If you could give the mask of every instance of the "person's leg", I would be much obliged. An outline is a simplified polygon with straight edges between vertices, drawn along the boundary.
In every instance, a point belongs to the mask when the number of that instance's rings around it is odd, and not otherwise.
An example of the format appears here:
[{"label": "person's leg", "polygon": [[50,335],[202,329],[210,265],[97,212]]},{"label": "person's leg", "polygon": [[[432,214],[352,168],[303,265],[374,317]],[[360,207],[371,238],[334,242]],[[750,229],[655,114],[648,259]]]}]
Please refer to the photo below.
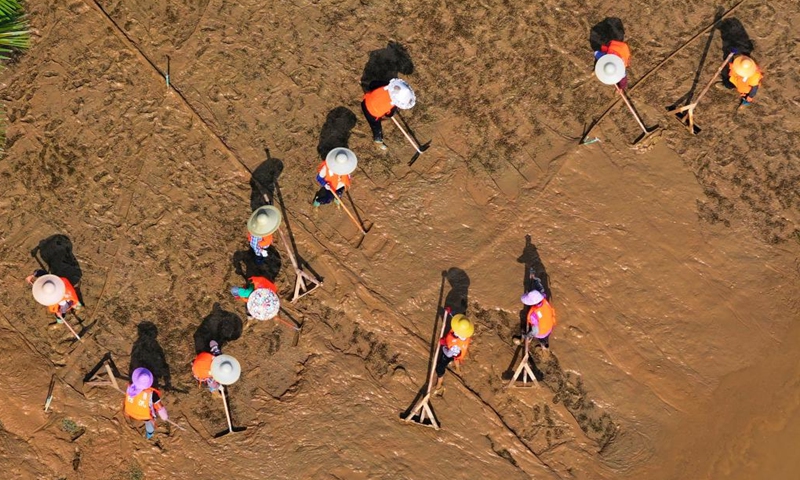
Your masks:
[{"label": "person's leg", "polygon": [[540,345],[543,349],[548,350],[549,348],[549,336],[551,335],[547,335],[546,337],[538,339]]},{"label": "person's leg", "polygon": [[329,204],[333,199],[332,193],[323,187],[315,194],[315,196],[312,203],[316,206],[324,204]]},{"label": "person's leg", "polygon": [[434,389],[434,393],[440,393],[442,388],[443,382],[443,378],[446,371],[447,365],[453,360],[448,357],[441,351],[440,352],[437,361],[435,370],[437,377],[437,381]]},{"label": "person's leg", "polygon": [[366,103],[362,101],[361,105],[363,113],[371,129],[373,136],[374,142],[378,143],[382,143],[383,139],[381,121],[372,116],[368,111],[366,107]]},{"label": "person's leg", "polygon": [[153,424],[152,420],[147,420],[149,421],[145,421],[145,435],[146,439],[149,439],[153,437],[155,429],[154,422]]}]

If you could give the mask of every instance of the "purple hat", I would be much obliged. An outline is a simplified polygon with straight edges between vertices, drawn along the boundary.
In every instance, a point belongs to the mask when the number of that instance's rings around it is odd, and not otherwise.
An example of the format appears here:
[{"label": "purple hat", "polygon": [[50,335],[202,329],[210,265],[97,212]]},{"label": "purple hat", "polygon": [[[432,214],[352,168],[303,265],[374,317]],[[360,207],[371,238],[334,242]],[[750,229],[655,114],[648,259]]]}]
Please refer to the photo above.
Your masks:
[{"label": "purple hat", "polygon": [[139,367],[132,372],[131,379],[131,383],[128,387],[127,392],[128,396],[136,396],[142,391],[152,386],[153,382],[153,375],[147,368]]},{"label": "purple hat", "polygon": [[530,306],[538,304],[544,300],[544,296],[537,290],[533,290],[533,291],[526,293],[521,296],[521,302],[526,305]]}]

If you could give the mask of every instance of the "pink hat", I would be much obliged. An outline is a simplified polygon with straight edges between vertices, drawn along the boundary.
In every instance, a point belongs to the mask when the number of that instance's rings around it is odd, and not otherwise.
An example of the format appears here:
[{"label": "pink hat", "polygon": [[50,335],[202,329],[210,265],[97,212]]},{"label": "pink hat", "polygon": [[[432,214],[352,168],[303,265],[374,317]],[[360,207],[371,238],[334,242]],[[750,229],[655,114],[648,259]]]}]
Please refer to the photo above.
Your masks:
[{"label": "pink hat", "polygon": [[142,391],[152,386],[153,382],[153,375],[149,370],[143,367],[139,367],[132,372],[131,379],[131,383],[128,387],[127,394],[132,397],[137,395]]},{"label": "pink hat", "polygon": [[522,295],[521,298],[521,302],[526,305],[530,306],[538,304],[544,300],[544,296],[537,290],[534,290],[529,292]]}]

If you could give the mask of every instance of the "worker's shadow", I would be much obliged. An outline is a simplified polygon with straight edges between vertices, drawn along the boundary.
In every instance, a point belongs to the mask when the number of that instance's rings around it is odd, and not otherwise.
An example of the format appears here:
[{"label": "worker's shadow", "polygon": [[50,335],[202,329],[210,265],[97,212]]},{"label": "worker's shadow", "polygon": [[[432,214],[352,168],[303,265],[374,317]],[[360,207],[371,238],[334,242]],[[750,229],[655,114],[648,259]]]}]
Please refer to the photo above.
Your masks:
[{"label": "worker's shadow", "polygon": [[236,340],[241,337],[243,329],[243,323],[241,318],[237,314],[222,309],[219,303],[214,303],[212,310],[202,321],[193,335],[196,353],[206,352],[210,352],[210,343],[212,340],[216,341],[221,349],[229,342]]},{"label": "worker's shadow", "polygon": [[61,277],[67,278],[76,290],[82,303],[83,301],[80,290],[80,284],[82,277],[82,270],[77,259],[74,255],[72,242],[66,235],[60,234],[55,234],[40,241],[36,247],[31,250],[31,255],[37,262],[41,268],[54,275]]},{"label": "worker's shadow", "polygon": [[350,135],[357,122],[356,116],[352,111],[345,107],[339,106],[329,112],[321,129],[317,150],[320,158],[324,160],[329,152],[335,148],[339,147],[348,148]]},{"label": "worker's shadow", "polygon": [[601,47],[613,40],[620,41],[624,41],[625,32],[622,20],[615,17],[608,17],[592,27],[590,31],[589,42],[593,51],[600,51]]},{"label": "worker's shadow", "polygon": [[[716,29],[712,29],[709,33],[702,53],[698,63],[691,86],[687,93],[682,96],[671,105],[670,105],[665,108],[669,111],[674,110],[683,104],[684,106],[690,104],[695,93],[706,62],[707,57],[710,50]],[[715,23],[719,21],[724,13],[724,8],[718,6],[712,23]],[[723,21],[720,26],[724,23]]]},{"label": "worker's shadow", "polygon": [[377,85],[385,85],[400,74],[408,75],[413,73],[414,69],[414,65],[406,48],[402,45],[396,42],[390,41],[385,48],[375,50],[370,52],[368,61],[364,69],[361,79],[361,85],[364,92],[371,91]]},{"label": "worker's shadow", "polygon": [[274,204],[275,198],[275,186],[278,179],[284,169],[284,164],[281,160],[273,158],[267,152],[267,157],[253,172],[250,180],[251,192],[251,212],[262,206],[270,204],[264,197],[265,192],[271,200]]},{"label": "worker's shadow", "polygon": [[164,351],[157,340],[158,330],[156,325],[149,321],[145,321],[137,324],[137,330],[138,336],[133,345],[131,352],[129,368],[129,372],[133,372],[136,368],[143,367],[148,369],[154,375],[154,380],[153,385],[164,389],[186,393],[186,391],[173,387],[171,380],[171,375]]},{"label": "worker's shadow", "polygon": [[[418,404],[428,393],[430,386],[430,377],[435,366],[437,347],[440,338],[441,330],[440,323],[445,308],[442,304],[444,293],[445,282],[451,270],[458,270],[466,276],[466,274],[463,270],[451,268],[449,271],[442,271],[442,275],[439,293],[431,337],[431,344],[429,356],[428,369],[426,370],[427,376],[424,383],[407,409],[399,414],[400,418],[406,420],[412,420],[418,423],[420,417],[419,412],[415,413],[413,417],[409,417],[418,405]],[[425,425],[433,425],[428,418],[422,423]],[[435,411],[430,403],[428,404],[435,417]],[[444,331],[446,332],[449,325],[445,325]],[[468,289],[469,280],[467,276],[467,287]]]},{"label": "worker's shadow", "polygon": [[[753,43],[740,20],[736,18],[730,18],[720,22],[718,27],[722,38],[722,58],[726,58],[733,50],[744,55],[751,55],[755,47]],[[721,73],[723,84],[728,88],[736,88],[729,80],[730,74],[730,63],[726,64]]]},{"label": "worker's shadow", "polygon": [[280,253],[274,243],[268,249],[269,254],[261,264],[256,263],[256,257],[253,251],[249,248],[234,252],[231,259],[234,270],[244,281],[253,276],[260,276],[268,278],[271,281],[275,282],[280,272],[282,265],[282,258]]},{"label": "worker's shadow", "polygon": [[470,283],[470,279],[466,272],[460,268],[452,267],[445,272],[445,277],[450,286],[450,289],[444,301],[444,307],[451,309],[451,315],[466,314],[468,303],[468,295]]}]

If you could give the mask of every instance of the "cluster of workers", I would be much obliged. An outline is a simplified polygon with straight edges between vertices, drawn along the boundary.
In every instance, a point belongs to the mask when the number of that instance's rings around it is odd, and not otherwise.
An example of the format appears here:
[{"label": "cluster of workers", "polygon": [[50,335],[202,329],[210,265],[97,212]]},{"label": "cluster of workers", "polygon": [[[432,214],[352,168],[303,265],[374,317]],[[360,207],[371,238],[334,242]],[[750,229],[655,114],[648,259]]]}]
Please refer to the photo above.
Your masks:
[{"label": "cluster of workers", "polygon": [[[408,83],[396,77],[390,81],[371,85],[361,103],[363,113],[372,131],[374,143],[383,151],[387,148],[383,141],[382,120],[390,117],[400,109],[410,109],[415,105],[416,97]],[[154,376],[147,368],[137,368],[131,375],[131,381],[125,393],[124,412],[130,418],[144,422],[146,439],[154,435],[156,417],[168,422],[167,410],[162,404],[162,393],[153,386]],[[314,207],[334,202],[339,206],[342,195],[351,187],[351,176],[357,165],[357,158],[351,150],[344,148],[333,148],[317,169],[316,181],[321,186],[312,201]],[[547,350],[550,336],[556,323],[556,317],[541,281],[534,277],[531,289],[523,294],[520,301],[528,307],[525,325],[520,336],[514,338],[514,344],[536,340],[538,345]],[[37,270],[26,280],[31,284],[34,299],[54,314],[58,323],[65,323],[66,313],[82,308],[78,293],[68,279]],[[450,310],[445,310],[445,321],[449,320],[449,328],[439,342],[439,353],[434,367],[437,378],[434,394],[441,394],[444,374],[450,362],[460,365],[465,358],[475,329],[473,322],[461,313],[450,317]],[[280,303],[276,285],[266,277],[252,276],[243,287],[233,286],[230,291],[233,297],[247,304],[248,319],[269,320],[279,313]],[[281,211],[273,205],[266,205],[254,210],[247,222],[247,242],[253,251],[256,264],[263,264],[268,255],[273,238],[281,223]],[[742,106],[750,105],[758,90],[763,75],[752,58],[735,52],[721,84],[728,88],[734,88],[739,92]],[[613,39],[594,54],[596,62],[603,61],[600,74],[623,90],[628,86],[626,70],[630,62],[630,50],[627,44]],[[215,358],[221,355],[218,342],[211,340],[207,350],[197,355],[192,365],[193,376],[213,393],[220,391],[220,383],[213,373]]]}]

